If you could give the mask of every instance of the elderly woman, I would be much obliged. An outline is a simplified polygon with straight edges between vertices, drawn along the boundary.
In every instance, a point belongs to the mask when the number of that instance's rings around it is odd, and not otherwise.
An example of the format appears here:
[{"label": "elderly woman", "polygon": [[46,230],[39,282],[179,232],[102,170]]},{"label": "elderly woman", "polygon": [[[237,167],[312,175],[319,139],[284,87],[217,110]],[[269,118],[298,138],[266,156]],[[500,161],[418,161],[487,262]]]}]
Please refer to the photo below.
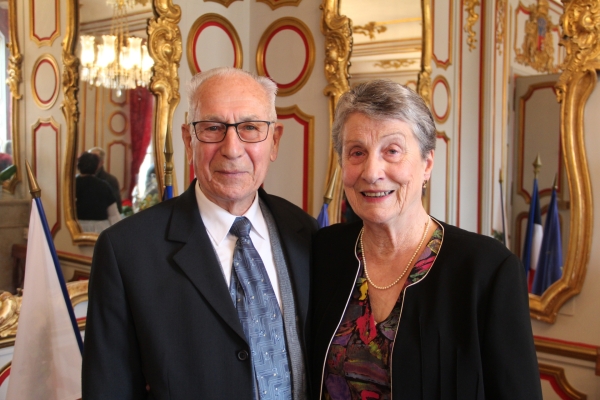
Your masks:
[{"label": "elderly woman", "polygon": [[539,376],[529,317],[528,300],[524,271],[517,257],[494,239],[462,230],[430,217],[422,204],[422,194],[431,175],[434,162],[435,128],[431,114],[422,99],[410,89],[389,81],[378,80],[359,85],[342,96],[336,109],[333,130],[333,142],[340,159],[343,185],[348,202],[362,221],[336,225],[320,230],[314,242],[314,255],[312,381],[315,399],[542,399]]}]

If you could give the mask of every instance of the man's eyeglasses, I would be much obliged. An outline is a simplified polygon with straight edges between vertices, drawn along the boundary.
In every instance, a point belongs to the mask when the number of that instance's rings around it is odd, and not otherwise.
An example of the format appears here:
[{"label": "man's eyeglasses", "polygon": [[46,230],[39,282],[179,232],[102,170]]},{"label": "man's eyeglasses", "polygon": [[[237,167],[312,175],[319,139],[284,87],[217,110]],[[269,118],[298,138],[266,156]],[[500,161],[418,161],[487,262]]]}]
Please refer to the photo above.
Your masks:
[{"label": "man's eyeglasses", "polygon": [[268,135],[269,128],[272,122],[266,121],[247,121],[230,124],[212,121],[198,121],[190,123],[192,129],[198,140],[205,143],[217,143],[223,141],[227,133],[228,128],[233,126],[241,142],[255,143],[264,141]]}]

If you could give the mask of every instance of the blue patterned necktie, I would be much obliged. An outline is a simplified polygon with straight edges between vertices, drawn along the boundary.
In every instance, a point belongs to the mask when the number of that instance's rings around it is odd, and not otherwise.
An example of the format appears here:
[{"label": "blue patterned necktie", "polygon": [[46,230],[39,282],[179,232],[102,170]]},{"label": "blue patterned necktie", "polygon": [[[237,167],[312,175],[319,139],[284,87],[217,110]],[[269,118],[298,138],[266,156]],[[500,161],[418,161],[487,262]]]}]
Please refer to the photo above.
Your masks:
[{"label": "blue patterned necktie", "polygon": [[249,236],[251,225],[248,219],[244,217],[237,217],[229,232],[238,238],[233,255],[233,269],[230,290],[243,330],[250,345],[251,357],[255,375],[255,383],[259,386],[253,393],[258,393],[260,400],[281,399],[292,399],[291,378],[286,347],[283,319],[276,296],[263,263]]}]

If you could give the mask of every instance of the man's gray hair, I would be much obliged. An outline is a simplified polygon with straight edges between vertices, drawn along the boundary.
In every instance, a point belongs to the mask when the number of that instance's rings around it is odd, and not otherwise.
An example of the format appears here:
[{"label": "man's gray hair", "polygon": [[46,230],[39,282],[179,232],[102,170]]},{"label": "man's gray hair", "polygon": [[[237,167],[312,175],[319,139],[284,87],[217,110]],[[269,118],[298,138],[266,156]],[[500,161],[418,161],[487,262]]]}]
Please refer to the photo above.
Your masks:
[{"label": "man's gray hair", "polygon": [[275,106],[275,101],[277,93],[277,85],[270,79],[266,77],[257,75],[243,70],[231,67],[219,67],[199,73],[192,77],[187,86],[188,107],[188,123],[193,121],[196,117],[195,114],[198,107],[198,98],[197,94],[201,88],[202,84],[214,77],[221,77],[246,76],[253,79],[262,86],[269,102],[269,119],[274,122],[277,118]]},{"label": "man's gray hair", "polygon": [[93,147],[88,150],[88,153],[93,153],[99,156],[100,161],[104,161],[106,153],[104,149],[100,147]]},{"label": "man's gray hair", "polygon": [[341,96],[336,107],[332,129],[332,139],[334,148],[341,160],[341,156],[343,140],[342,131],[350,115],[356,113],[361,113],[369,118],[379,120],[396,119],[406,123],[410,126],[419,144],[423,159],[429,151],[435,149],[436,143],[436,130],[432,114],[421,96],[406,86],[387,80],[380,79],[359,84]]}]

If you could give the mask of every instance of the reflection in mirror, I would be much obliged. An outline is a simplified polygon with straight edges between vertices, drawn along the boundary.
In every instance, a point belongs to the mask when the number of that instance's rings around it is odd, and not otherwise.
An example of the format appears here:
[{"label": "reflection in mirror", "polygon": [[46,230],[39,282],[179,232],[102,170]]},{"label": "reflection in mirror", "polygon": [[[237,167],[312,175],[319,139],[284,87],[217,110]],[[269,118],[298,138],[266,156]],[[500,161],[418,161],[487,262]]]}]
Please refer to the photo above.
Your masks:
[{"label": "reflection in mirror", "polygon": [[[590,17],[588,3],[583,0],[564,2],[564,11],[558,3],[538,0],[526,5],[520,3],[513,16],[514,26],[512,73],[517,77],[512,88],[515,95],[512,166],[513,209],[512,216],[513,229],[512,250],[523,253],[526,231],[524,224],[527,218],[523,213],[528,209],[533,190],[534,171],[531,165],[539,152],[542,163],[538,176],[541,213],[545,212],[550,199],[554,179],[556,176],[559,217],[563,248],[562,277],[542,290],[540,295],[529,293],[531,317],[553,324],[562,305],[581,291],[591,246],[592,228],[592,201],[590,180],[583,137],[583,111],[587,100],[597,81],[596,71],[600,66],[596,60],[600,50],[600,43],[597,29],[589,29]],[[533,281],[540,272],[541,263],[537,263]],[[551,75],[559,68],[563,71],[559,76]],[[535,128],[541,128],[544,132],[536,132]],[[559,40],[564,49],[558,47]]]},{"label": "reflection in mirror", "polygon": [[13,193],[17,184],[20,180],[20,173],[16,167],[19,163],[19,146],[16,128],[18,121],[18,102],[21,98],[19,91],[19,84],[21,80],[21,65],[22,57],[19,51],[17,36],[16,17],[16,0],[0,0],[0,48],[5,50],[0,52],[0,100],[0,148],[0,184],[4,190]]},{"label": "reflection in mirror", "polygon": [[353,44],[350,71],[350,86],[375,79],[384,78],[406,85],[416,91],[418,77],[421,66],[422,40],[422,15],[421,2],[412,0],[388,0],[378,1],[376,6],[365,7],[362,0],[342,0],[340,6],[340,13],[348,17],[352,22],[352,32]]},{"label": "reflection in mirror", "polygon": [[[95,176],[109,186],[119,212],[123,218],[159,202],[157,182],[154,171],[153,132],[154,97],[148,89],[153,62],[148,54],[146,28],[153,11],[149,0],[111,0],[107,1],[83,0],[80,4],[80,36],[76,54],[81,57],[81,75],[79,95],[81,113],[78,130],[78,156],[88,151],[98,155],[100,163]],[[98,232],[98,229],[88,230],[86,226],[101,226],[87,221],[79,225],[84,232]],[[78,197],[76,203],[78,219],[85,213]],[[79,184],[84,181],[78,177],[75,192],[80,192]],[[104,227],[113,218],[102,218]],[[102,217],[107,217],[106,212],[102,212]]]}]

